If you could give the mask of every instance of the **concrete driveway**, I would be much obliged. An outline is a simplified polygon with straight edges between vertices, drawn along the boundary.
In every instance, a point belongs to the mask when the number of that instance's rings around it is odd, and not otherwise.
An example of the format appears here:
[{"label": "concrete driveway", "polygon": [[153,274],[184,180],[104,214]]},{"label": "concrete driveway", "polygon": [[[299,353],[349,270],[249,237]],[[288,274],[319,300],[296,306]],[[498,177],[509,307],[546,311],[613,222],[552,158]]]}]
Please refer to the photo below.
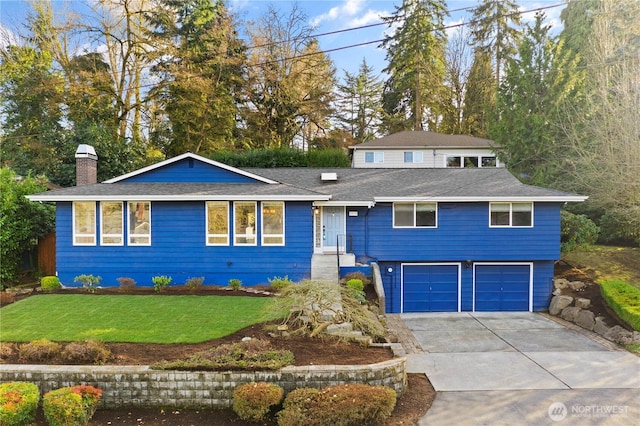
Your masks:
[{"label": "concrete driveway", "polygon": [[426,373],[438,394],[434,403],[420,423],[426,425],[474,424],[493,425],[497,424],[520,425],[567,424],[640,425],[640,358],[586,332],[579,332],[539,314],[533,313],[435,313],[431,314],[402,314],[401,319],[412,332],[423,352],[407,355],[407,372],[412,373]]}]

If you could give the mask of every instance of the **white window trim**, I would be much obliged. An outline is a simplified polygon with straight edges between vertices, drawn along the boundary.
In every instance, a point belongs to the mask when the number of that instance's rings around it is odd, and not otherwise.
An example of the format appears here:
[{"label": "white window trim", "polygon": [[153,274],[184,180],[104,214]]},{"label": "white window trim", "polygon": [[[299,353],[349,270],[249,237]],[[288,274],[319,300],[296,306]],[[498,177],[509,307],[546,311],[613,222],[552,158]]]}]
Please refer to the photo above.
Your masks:
[{"label": "white window trim", "polygon": [[[149,201],[127,201],[127,242],[129,246],[151,246],[152,226],[152,203]],[[131,216],[130,207],[130,203],[149,203],[149,230],[148,234],[134,234],[130,232],[130,220]],[[148,237],[148,243],[135,243],[130,239],[133,237]]]},{"label": "white window trim", "polygon": [[[534,202],[529,202],[523,201],[521,202],[489,202],[489,228],[534,228]],[[513,225],[513,204],[531,204],[531,225]],[[492,225],[491,220],[491,212],[492,214],[491,206],[494,204],[509,204],[509,225]]]},{"label": "white window trim", "polygon": [[[205,231],[206,235],[205,238],[205,242],[207,246],[230,246],[230,226],[231,224],[230,219],[230,215],[229,202],[215,201],[209,201],[205,203]],[[209,204],[225,205],[227,213],[227,234],[210,234],[209,232],[208,225],[209,221],[208,217],[209,213]],[[220,237],[226,237],[226,243],[210,243],[208,238],[218,238]]]},{"label": "white window trim", "polygon": [[[424,153],[421,151],[404,151],[403,154],[403,162],[406,164],[419,164],[424,163]],[[412,161],[406,161],[406,156],[407,152],[412,154]],[[415,157],[420,157],[418,158]]]},{"label": "white window trim", "polygon": [[[257,221],[257,202],[240,201],[242,202],[234,202],[233,205],[234,214],[233,215],[233,246],[257,246],[257,223],[254,223],[254,234],[236,234],[236,230],[237,208],[238,204],[252,204],[254,208],[254,215]],[[252,237],[254,242],[240,243],[236,240],[239,236],[243,236],[248,239]]]},{"label": "white window trim", "polygon": [[[439,207],[437,202],[400,202],[392,204],[392,227],[395,229],[433,229],[438,228],[438,213]],[[435,205],[435,226],[416,226],[416,206],[419,204],[431,204]],[[395,226],[395,204],[413,204],[413,226]]]},{"label": "white window trim", "polygon": [[[83,201],[79,202],[72,202],[72,214],[73,246],[96,246],[97,239],[96,232],[96,214],[97,216],[96,201]],[[76,233],[76,204],[93,204],[94,215],[94,219],[93,221],[94,225],[92,233]],[[86,238],[90,237],[94,238],[92,243],[85,243],[77,242],[78,237]]]},{"label": "white window trim", "polygon": [[[262,202],[260,212],[261,210],[261,244],[264,246],[285,246],[286,222],[285,224],[286,213],[286,205],[284,202],[274,201],[269,201],[267,202]],[[265,204],[282,204],[282,234],[266,234],[264,230],[265,221],[264,220],[264,208]],[[267,238],[272,238],[275,237],[282,237],[282,243],[266,243],[265,240]]]},{"label": "white window trim", "polygon": [[[104,201],[100,203],[100,244],[103,246],[124,246],[124,207],[122,202]],[[117,234],[109,234],[105,233],[104,228],[104,206],[108,204],[120,204],[121,210],[120,220],[121,228],[121,232]],[[105,242],[105,237],[112,238],[118,238],[121,240],[117,243],[109,243]]]},{"label": "white window trim", "polygon": [[[384,152],[374,151],[366,151],[364,154],[365,157],[364,160],[366,164],[380,164],[384,163]],[[367,162],[366,157],[367,157],[367,153],[372,153],[373,155],[373,161],[371,162]]]}]

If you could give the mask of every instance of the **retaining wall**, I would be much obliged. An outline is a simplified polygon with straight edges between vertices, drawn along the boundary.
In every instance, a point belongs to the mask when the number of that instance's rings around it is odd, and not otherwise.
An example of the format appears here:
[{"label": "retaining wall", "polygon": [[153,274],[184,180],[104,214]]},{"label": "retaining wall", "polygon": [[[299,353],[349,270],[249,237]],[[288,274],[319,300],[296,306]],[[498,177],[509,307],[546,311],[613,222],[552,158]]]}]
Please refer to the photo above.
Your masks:
[{"label": "retaining wall", "polygon": [[93,385],[103,390],[101,402],[102,408],[133,407],[225,408],[232,406],[233,391],[236,387],[245,383],[262,381],[280,384],[287,393],[295,388],[306,387],[319,388],[338,384],[361,383],[373,385],[383,385],[395,389],[399,396],[404,393],[406,386],[406,357],[402,357],[375,364],[361,365],[289,366],[276,371],[236,372],[199,372],[151,370],[148,366],[71,366],[23,365],[0,365],[0,382],[19,381],[34,382],[43,394],[53,389],[80,384]]}]

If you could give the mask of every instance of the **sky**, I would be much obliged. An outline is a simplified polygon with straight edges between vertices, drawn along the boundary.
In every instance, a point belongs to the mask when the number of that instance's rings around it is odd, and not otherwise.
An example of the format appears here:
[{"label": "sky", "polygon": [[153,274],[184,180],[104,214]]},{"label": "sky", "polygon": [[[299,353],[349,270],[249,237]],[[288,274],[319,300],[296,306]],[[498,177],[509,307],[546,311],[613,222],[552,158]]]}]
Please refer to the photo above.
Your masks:
[{"label": "sky", "polygon": [[[380,48],[378,40],[383,39],[390,29],[385,25],[373,25],[381,23],[381,16],[389,16],[395,11],[395,6],[401,4],[401,0],[298,0],[297,4],[307,16],[309,24],[315,29],[312,33],[317,34],[339,31],[370,25],[375,26],[349,31],[345,31],[318,37],[319,45],[332,58],[339,77],[343,76],[345,70],[351,73],[356,73],[364,58],[377,74],[386,67],[386,52]],[[227,0],[228,7],[243,20],[258,20],[270,4],[284,13],[289,13],[294,2],[281,0]],[[29,7],[26,0],[0,0],[0,30],[4,34],[10,34],[24,22]],[[445,26],[457,25],[470,20],[471,13],[468,9],[478,5],[478,0],[448,0],[447,6],[451,13],[445,21]],[[522,10],[530,10],[536,8],[561,4],[564,0],[516,0]],[[52,0],[54,10],[61,13],[66,10],[81,10],[87,1]],[[558,31],[561,26],[559,16],[563,7],[556,7],[545,10],[550,25]],[[535,13],[523,14],[524,21],[532,21]],[[362,44],[360,47],[345,47]],[[448,29],[450,34],[455,29]]]}]

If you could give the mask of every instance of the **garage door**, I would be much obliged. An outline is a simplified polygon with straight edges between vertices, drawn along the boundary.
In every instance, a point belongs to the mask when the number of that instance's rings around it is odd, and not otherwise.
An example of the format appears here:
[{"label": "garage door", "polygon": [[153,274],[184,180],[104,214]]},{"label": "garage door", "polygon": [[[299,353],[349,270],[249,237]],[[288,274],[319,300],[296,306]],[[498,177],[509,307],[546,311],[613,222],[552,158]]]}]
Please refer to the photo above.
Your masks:
[{"label": "garage door", "polygon": [[458,311],[458,294],[459,264],[453,264],[439,265],[413,264],[411,265],[403,265],[403,312],[445,312]]},{"label": "garage door", "polygon": [[530,277],[530,271],[531,265],[475,265],[475,311],[529,311]]}]

